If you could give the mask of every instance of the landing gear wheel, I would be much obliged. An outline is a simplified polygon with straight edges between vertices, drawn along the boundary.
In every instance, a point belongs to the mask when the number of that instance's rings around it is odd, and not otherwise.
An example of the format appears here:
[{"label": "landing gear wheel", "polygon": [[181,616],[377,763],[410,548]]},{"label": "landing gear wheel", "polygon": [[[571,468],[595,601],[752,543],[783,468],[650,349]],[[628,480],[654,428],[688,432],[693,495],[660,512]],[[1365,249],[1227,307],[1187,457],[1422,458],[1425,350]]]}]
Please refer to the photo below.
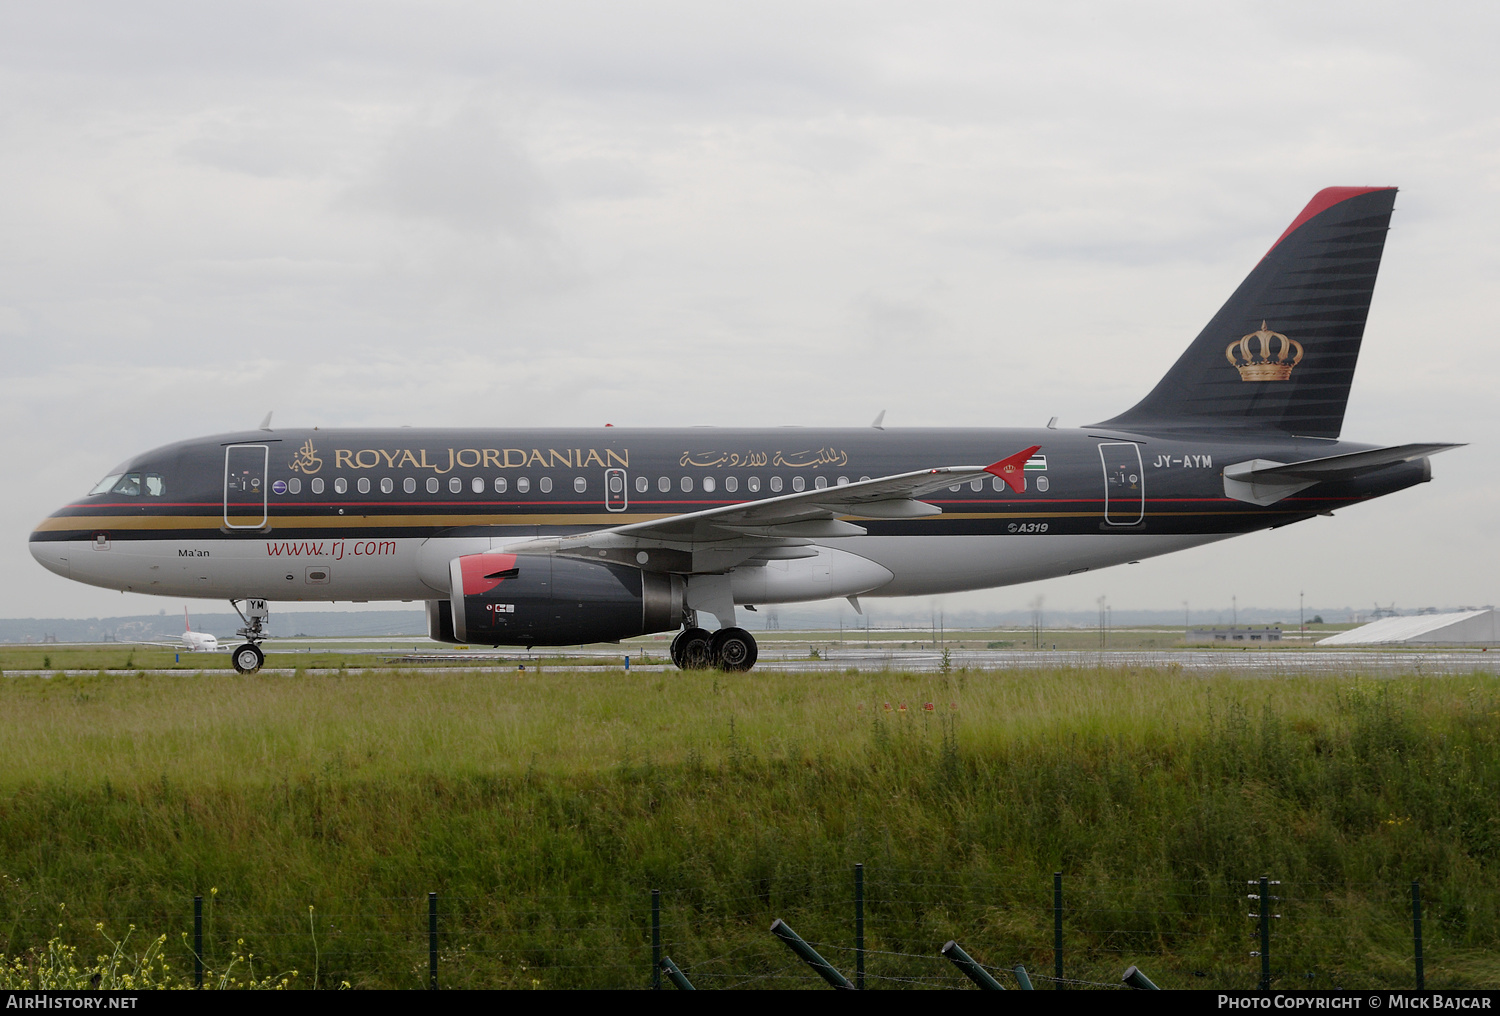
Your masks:
[{"label": "landing gear wheel", "polygon": [[242,674],[253,674],[260,670],[264,662],[264,654],[255,643],[246,643],[234,649],[231,655],[231,660],[236,671]]},{"label": "landing gear wheel", "polygon": [[758,658],[758,646],[752,635],[746,630],[736,627],[728,627],[715,632],[711,639],[713,656],[718,666],[725,671],[740,672],[751,670]]},{"label": "landing gear wheel", "polygon": [[672,642],[670,651],[673,661],[680,669],[695,670],[707,669],[715,664],[710,633],[699,627],[690,627],[683,630]]}]

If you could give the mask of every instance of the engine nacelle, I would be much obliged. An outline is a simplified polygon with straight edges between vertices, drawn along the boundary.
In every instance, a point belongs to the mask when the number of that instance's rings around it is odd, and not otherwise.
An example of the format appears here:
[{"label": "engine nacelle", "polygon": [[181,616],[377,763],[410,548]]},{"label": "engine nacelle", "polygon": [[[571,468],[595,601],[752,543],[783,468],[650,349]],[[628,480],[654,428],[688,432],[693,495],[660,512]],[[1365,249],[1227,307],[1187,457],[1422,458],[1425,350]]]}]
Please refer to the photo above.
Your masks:
[{"label": "engine nacelle", "polygon": [[429,635],[443,641],[491,645],[571,645],[616,640],[679,628],[685,607],[685,584],[681,577],[646,572],[624,565],[542,555],[520,555],[497,552],[461,556],[450,561],[450,600],[428,603]]}]

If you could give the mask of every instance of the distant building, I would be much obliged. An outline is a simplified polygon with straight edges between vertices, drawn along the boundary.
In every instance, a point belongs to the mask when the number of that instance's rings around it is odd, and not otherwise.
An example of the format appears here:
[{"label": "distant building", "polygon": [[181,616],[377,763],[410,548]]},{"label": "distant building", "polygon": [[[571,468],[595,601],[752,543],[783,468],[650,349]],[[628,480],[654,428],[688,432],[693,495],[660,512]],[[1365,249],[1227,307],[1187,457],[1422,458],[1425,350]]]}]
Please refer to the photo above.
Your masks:
[{"label": "distant building", "polygon": [[1278,626],[1229,626],[1221,627],[1189,628],[1185,630],[1184,640],[1188,642],[1216,644],[1220,643],[1243,644],[1255,643],[1260,644],[1282,641],[1282,628]]},{"label": "distant building", "polygon": [[1494,608],[1452,613],[1388,617],[1349,631],[1339,633],[1319,641],[1318,646],[1365,645],[1494,645],[1500,642],[1500,622]]}]

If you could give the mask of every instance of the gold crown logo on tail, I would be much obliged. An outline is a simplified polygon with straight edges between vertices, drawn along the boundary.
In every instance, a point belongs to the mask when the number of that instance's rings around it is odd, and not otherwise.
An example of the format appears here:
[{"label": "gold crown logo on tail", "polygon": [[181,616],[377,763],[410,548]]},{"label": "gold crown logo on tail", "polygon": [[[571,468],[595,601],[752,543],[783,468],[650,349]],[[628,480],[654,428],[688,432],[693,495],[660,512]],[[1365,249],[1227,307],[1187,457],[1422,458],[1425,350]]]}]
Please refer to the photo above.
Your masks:
[{"label": "gold crown logo on tail", "polygon": [[1229,343],[1225,350],[1226,360],[1237,369],[1243,382],[1280,381],[1289,379],[1293,368],[1302,360],[1304,353],[1302,344],[1282,334],[1269,330],[1264,320],[1260,329]]}]

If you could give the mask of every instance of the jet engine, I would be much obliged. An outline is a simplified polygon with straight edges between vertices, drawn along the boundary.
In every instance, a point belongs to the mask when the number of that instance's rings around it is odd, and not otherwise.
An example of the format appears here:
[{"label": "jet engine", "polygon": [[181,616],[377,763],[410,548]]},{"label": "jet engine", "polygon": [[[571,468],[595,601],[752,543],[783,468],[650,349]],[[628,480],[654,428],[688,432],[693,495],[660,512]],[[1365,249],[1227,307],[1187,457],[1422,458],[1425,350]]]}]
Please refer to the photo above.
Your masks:
[{"label": "jet engine", "polygon": [[450,600],[428,602],[429,635],[437,641],[491,645],[571,645],[608,641],[679,628],[684,612],[685,585],[681,577],[645,572],[625,565],[542,555],[520,555],[494,552],[461,556],[450,562]]}]

